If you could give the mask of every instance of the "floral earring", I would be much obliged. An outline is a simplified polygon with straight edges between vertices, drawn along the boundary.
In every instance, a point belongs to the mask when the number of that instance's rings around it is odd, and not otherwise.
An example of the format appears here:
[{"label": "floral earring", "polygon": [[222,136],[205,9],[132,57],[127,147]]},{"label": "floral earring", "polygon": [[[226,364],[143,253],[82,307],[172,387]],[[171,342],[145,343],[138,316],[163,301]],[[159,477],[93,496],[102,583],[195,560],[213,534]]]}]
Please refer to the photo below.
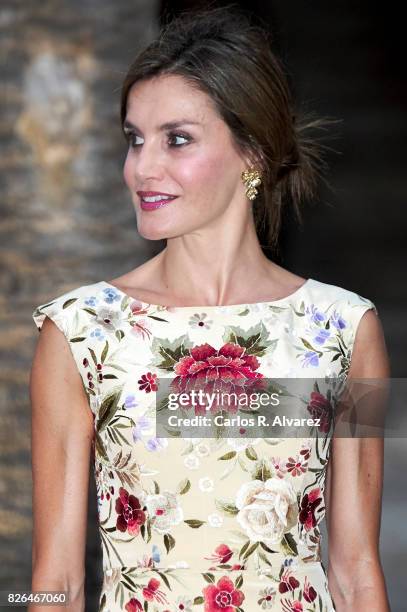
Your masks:
[{"label": "floral earring", "polygon": [[258,194],[258,190],[256,189],[261,183],[261,175],[259,171],[252,167],[242,172],[241,177],[245,185],[246,189],[246,194],[250,201],[254,200]]}]

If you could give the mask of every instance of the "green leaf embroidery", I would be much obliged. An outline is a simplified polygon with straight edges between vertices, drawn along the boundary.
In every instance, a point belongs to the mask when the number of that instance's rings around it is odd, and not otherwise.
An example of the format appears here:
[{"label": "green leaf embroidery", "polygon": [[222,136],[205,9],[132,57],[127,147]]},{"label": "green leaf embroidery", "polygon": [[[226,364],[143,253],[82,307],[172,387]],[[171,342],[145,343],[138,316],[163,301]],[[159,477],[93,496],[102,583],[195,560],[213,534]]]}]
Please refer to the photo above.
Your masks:
[{"label": "green leaf embroidery", "polygon": [[177,489],[177,493],[181,495],[187,493],[191,486],[191,483],[189,479],[187,478],[185,478],[179,483]]},{"label": "green leaf embroidery", "polygon": [[215,504],[218,509],[226,514],[230,515],[234,515],[238,514],[239,510],[233,503],[228,502],[217,499],[215,499]]},{"label": "green leaf embroidery", "polygon": [[225,454],[220,457],[218,457],[218,460],[227,460],[231,459],[237,455],[236,451],[231,451]]},{"label": "green leaf embroidery", "polygon": [[204,521],[203,521],[195,519],[188,519],[183,521],[190,526],[192,528],[198,528],[204,524],[206,522]]}]

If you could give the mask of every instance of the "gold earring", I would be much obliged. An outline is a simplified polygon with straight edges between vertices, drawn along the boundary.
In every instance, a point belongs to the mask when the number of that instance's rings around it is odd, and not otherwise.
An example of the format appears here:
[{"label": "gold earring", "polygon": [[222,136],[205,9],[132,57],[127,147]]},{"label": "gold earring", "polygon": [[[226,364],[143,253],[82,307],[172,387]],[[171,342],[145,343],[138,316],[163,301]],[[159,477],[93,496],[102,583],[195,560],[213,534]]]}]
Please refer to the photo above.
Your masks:
[{"label": "gold earring", "polygon": [[255,199],[258,194],[258,190],[255,188],[261,184],[261,176],[258,170],[252,167],[247,170],[242,172],[241,177],[245,185],[246,189],[246,195],[251,201]]}]

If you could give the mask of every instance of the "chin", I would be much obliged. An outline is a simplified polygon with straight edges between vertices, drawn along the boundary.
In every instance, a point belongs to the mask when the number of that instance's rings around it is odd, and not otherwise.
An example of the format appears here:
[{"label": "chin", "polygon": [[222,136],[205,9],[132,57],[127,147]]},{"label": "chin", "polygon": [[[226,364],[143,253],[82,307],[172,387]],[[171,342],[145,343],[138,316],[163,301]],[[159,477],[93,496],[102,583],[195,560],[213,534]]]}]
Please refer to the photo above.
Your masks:
[{"label": "chin", "polygon": [[180,228],[175,228],[174,224],[170,223],[171,227],[166,226],[164,223],[160,223],[156,222],[147,223],[141,222],[137,224],[137,228],[139,235],[148,240],[164,240],[176,236],[180,234]]},{"label": "chin", "polygon": [[163,219],[159,219],[159,210],[156,216],[154,212],[146,214],[150,216],[146,219],[142,210],[141,213],[137,215],[137,228],[139,235],[148,240],[164,240],[170,238],[178,237],[190,231],[190,228],[185,223],[177,222],[174,218],[165,220]]},{"label": "chin", "polygon": [[140,236],[147,240],[163,240],[167,238],[166,232],[163,231],[158,228],[137,228]]}]

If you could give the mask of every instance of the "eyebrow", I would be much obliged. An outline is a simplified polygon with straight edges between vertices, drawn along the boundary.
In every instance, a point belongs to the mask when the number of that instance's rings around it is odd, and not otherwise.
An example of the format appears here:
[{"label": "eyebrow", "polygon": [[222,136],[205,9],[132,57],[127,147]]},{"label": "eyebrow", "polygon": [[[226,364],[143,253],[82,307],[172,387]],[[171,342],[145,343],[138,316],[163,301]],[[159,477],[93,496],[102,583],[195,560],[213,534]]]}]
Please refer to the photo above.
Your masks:
[{"label": "eyebrow", "polygon": [[[201,125],[200,122],[195,121],[184,118],[186,119],[181,119],[173,121],[167,122],[157,127],[160,131],[169,130],[177,128],[183,125]],[[137,126],[132,123],[126,119],[123,124],[123,129],[127,128],[136,129],[138,130]]]}]

